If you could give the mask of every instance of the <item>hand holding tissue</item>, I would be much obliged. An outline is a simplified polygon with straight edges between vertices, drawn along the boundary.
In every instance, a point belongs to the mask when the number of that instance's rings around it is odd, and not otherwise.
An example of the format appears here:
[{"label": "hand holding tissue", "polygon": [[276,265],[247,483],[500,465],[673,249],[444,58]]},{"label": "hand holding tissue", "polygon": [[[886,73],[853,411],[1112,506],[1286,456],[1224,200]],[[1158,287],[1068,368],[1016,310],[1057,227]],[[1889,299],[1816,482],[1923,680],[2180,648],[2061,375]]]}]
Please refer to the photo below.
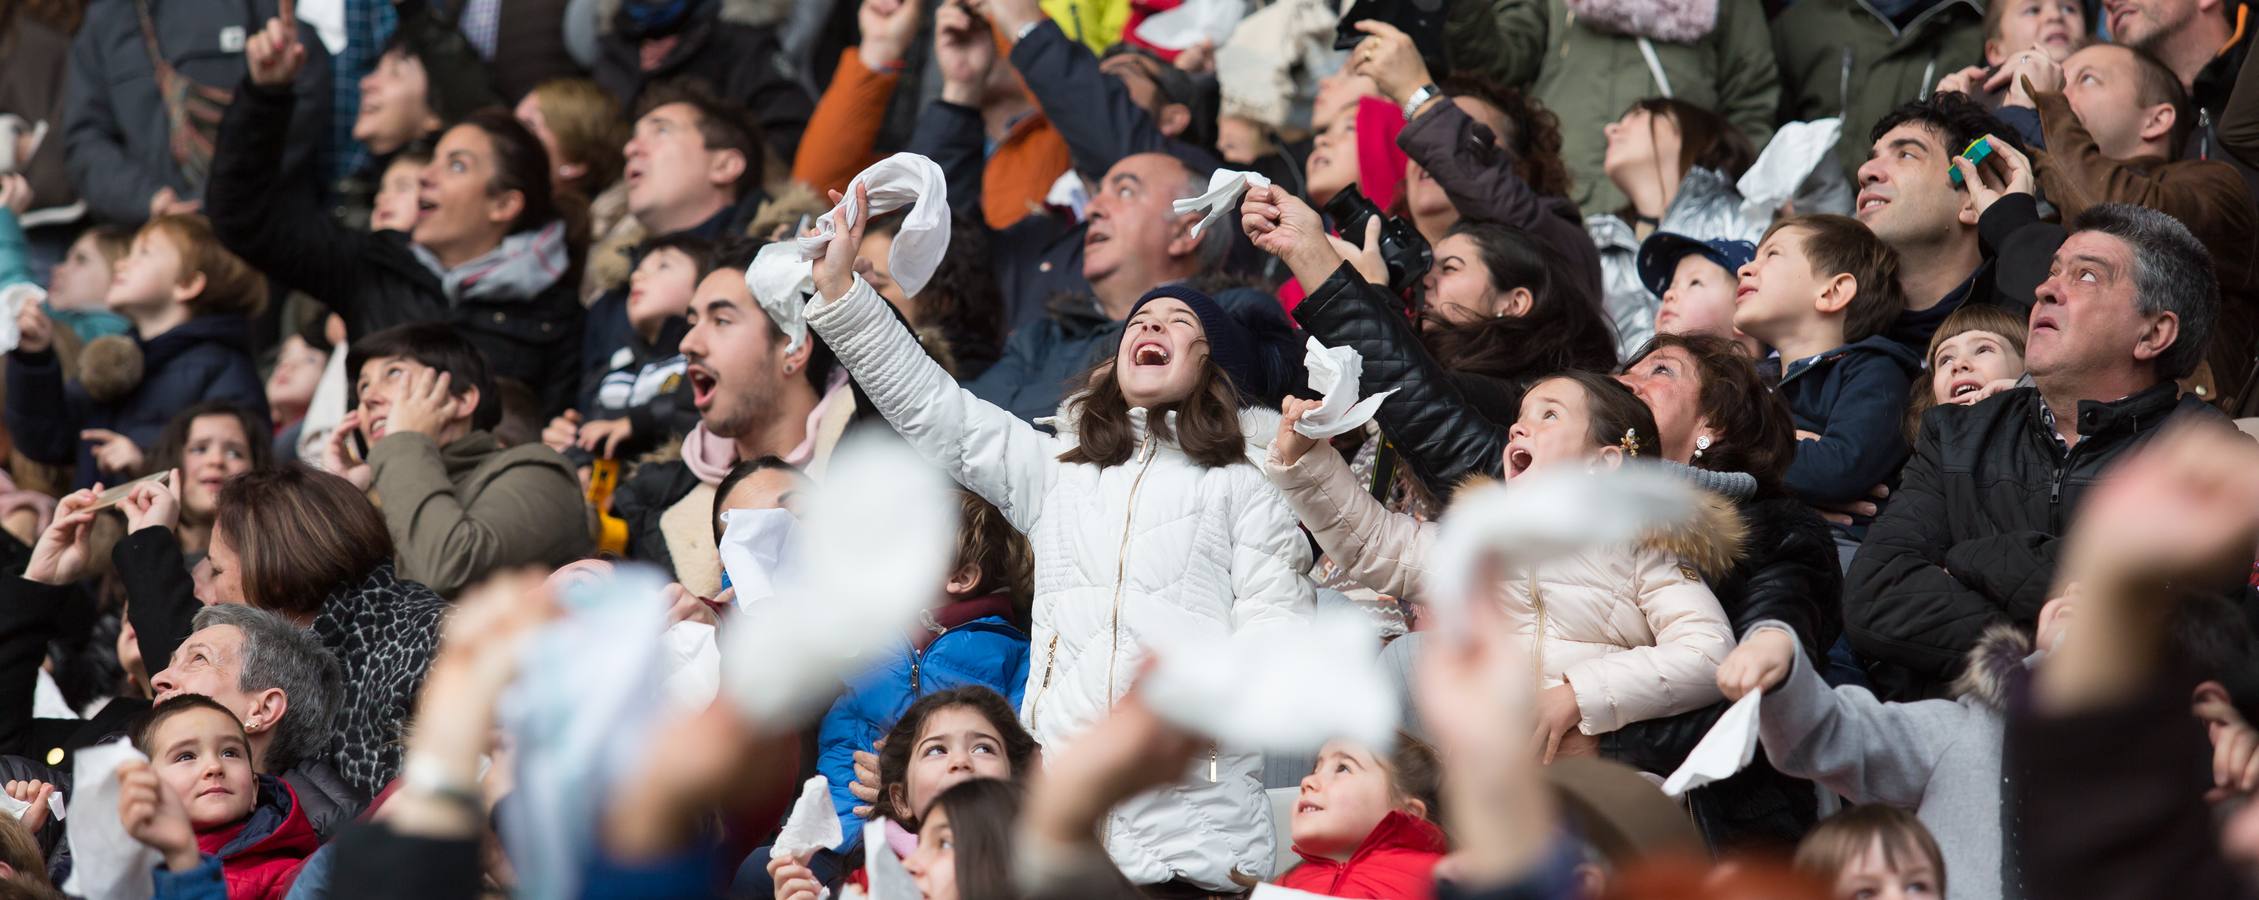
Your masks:
[{"label": "hand holding tissue", "polygon": [[1694,788],[1731,777],[1750,764],[1759,745],[1759,710],[1763,689],[1753,689],[1727,709],[1680,766],[1663,783],[1663,790],[1668,796],[1677,797]]},{"label": "hand holding tissue", "polygon": [[838,233],[840,218],[853,227],[857,187],[867,188],[873,217],[909,207],[889,254],[889,270],[906,295],[917,295],[929,282],[947,250],[951,234],[945,175],[933,160],[914,153],[897,153],[870,166],[850,181],[841,203],[816,220],[814,233],[763,246],[745,274],[748,290],[788,340],[786,354],[797,352],[808,334],[802,307],[814,290],[812,262],[820,257]]},{"label": "hand holding tissue", "polygon": [[1237,210],[1242,195],[1249,186],[1268,187],[1273,183],[1260,173],[1222,169],[1212,172],[1209,189],[1197,198],[1176,200],[1172,204],[1172,212],[1177,216],[1196,211],[1204,211],[1203,217],[1193,228],[1192,235],[1198,237],[1219,219]]},{"label": "hand holding tissue", "polygon": [[828,778],[818,773],[807,780],[786,821],[772,845],[771,859],[790,858],[839,845],[845,839],[840,822],[831,800]]},{"label": "hand holding tissue", "polygon": [[1391,389],[1360,400],[1358,394],[1363,362],[1360,352],[1351,347],[1326,348],[1315,336],[1308,339],[1305,361],[1310,388],[1323,396],[1320,406],[1305,413],[1294,425],[1295,431],[1306,437],[1323,440],[1360,428],[1374,416],[1382,402],[1397,390]]}]

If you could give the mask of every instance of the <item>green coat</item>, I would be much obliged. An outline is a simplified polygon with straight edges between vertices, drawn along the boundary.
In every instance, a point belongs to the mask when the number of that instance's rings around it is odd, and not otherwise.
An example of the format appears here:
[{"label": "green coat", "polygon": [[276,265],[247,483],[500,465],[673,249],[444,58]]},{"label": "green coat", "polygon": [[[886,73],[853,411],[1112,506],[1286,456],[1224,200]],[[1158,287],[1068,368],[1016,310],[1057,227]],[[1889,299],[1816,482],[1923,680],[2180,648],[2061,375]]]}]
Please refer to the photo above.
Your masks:
[{"label": "green coat", "polygon": [[[1636,36],[1606,33],[1579,22],[1566,0],[1450,0],[1446,33],[1449,62],[1456,71],[1470,71],[1529,91],[1560,118],[1563,159],[1575,181],[1570,195],[1587,214],[1619,210],[1627,201],[1603,173],[1604,126],[1616,120],[1636,101],[1665,94],[1650,71]],[[1650,41],[1675,98],[1723,113],[1759,149],[1771,135],[1781,96],[1779,78],[1760,0],[1718,0],[1717,21],[1706,36],[1689,43]],[[1654,0],[1613,0],[1646,4]]]},{"label": "green coat", "polygon": [[1773,22],[1774,49],[1780,66],[1782,121],[1802,121],[1840,115],[1845,119],[1837,155],[1855,186],[1855,169],[1868,158],[1871,127],[1901,103],[1925,98],[1942,78],[1971,65],[1983,65],[1983,5],[1977,0],[1940,0],[1901,29],[1893,26],[1862,0],[1797,0]]}]

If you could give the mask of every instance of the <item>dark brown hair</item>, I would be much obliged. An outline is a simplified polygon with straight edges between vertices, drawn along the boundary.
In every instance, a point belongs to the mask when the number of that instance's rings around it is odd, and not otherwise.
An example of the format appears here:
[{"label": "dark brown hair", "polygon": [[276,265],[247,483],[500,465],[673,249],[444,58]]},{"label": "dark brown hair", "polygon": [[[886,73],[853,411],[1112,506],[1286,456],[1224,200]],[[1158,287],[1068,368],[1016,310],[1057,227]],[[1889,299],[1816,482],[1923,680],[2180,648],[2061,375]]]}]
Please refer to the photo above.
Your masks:
[{"label": "dark brown hair", "polygon": [[960,519],[953,567],[976,566],[980,574],[971,596],[977,597],[993,593],[1004,593],[1012,599],[1016,626],[1025,627],[1028,620],[1028,606],[1032,600],[1032,552],[1026,537],[1010,524],[1001,511],[976,494],[960,489],[958,494]]},{"label": "dark brown hair", "polygon": [[885,816],[912,828],[919,820],[919,811],[904,809],[907,799],[907,769],[926,720],[943,709],[965,708],[987,719],[1004,743],[1004,753],[1015,782],[1029,776],[1039,745],[1020,723],[1016,712],[1004,697],[988,687],[966,686],[929,694],[914,701],[889,730],[879,753],[880,796],[873,802],[873,816]]},{"label": "dark brown hair", "polygon": [[1631,108],[1650,112],[1650,130],[1655,118],[1668,119],[1680,133],[1680,148],[1676,174],[1681,178],[1696,168],[1711,169],[1724,175],[1729,181],[1738,179],[1756,159],[1756,153],[1746,136],[1725,117],[1707,108],[1678,99],[1657,97],[1636,101]]},{"label": "dark brown hair", "polygon": [[483,352],[454,325],[428,321],[397,325],[360,338],[348,347],[346,369],[349,410],[360,407],[359,382],[363,367],[371,360],[386,358],[404,359],[448,375],[449,397],[459,397],[476,388],[480,395],[471,417],[472,428],[491,429],[502,419],[502,404]]},{"label": "dark brown hair", "polygon": [[264,468],[273,462],[273,439],[267,422],[256,412],[228,401],[214,400],[196,404],[175,415],[166,425],[158,441],[149,471],[156,472],[176,468],[181,465],[193,424],[197,419],[213,416],[232,417],[239,425],[249,446],[247,451],[252,469]]},{"label": "dark brown hair", "polygon": [[270,468],[253,470],[228,481],[220,490],[216,528],[239,555],[244,596],[249,605],[293,616],[313,615],[335,589],[355,583],[394,556],[394,545],[383,519],[363,494],[344,479],[292,461]]},{"label": "dark brown hair", "polygon": [[[951,343],[951,350],[984,349],[991,359],[1003,343],[1005,329],[1002,314],[1005,307],[1000,286],[990,265],[990,232],[975,216],[956,216],[950,232],[947,251],[924,289],[913,299],[920,315],[913,327],[937,327]],[[874,217],[867,234],[897,235],[905,214]]]},{"label": "dark brown hair", "polygon": [[953,864],[959,897],[1007,900],[1019,896],[1011,876],[1015,827],[1025,793],[1018,783],[978,777],[953,786],[939,794],[925,813],[938,806],[947,816],[954,847]]},{"label": "dark brown hair", "polygon": [[82,232],[81,236],[91,236],[94,240],[96,249],[104,256],[108,265],[114,268],[131,250],[131,243],[136,230],[129,227],[111,224],[94,225]]},{"label": "dark brown hair", "polygon": [[1425,819],[1439,825],[1444,821],[1441,809],[1441,791],[1444,769],[1439,755],[1433,748],[1406,731],[1399,730],[1396,735],[1396,747],[1386,760],[1392,787],[1400,800],[1420,800],[1425,808]]},{"label": "dark brown hair", "polygon": [[734,187],[734,196],[741,197],[757,189],[764,179],[765,145],[761,127],[742,105],[722,98],[700,80],[693,78],[677,78],[653,84],[644,90],[637,105],[634,118],[638,120],[662,107],[679,103],[690,106],[696,113],[696,125],[706,151],[735,150],[746,160],[744,170]]},{"label": "dark brown hair", "polygon": [[1879,839],[1885,865],[1895,869],[1912,863],[1927,862],[1935,872],[1937,896],[1947,896],[1947,871],[1940,848],[1928,829],[1910,812],[1880,803],[1853,806],[1823,820],[1799,843],[1794,858],[1794,868],[1832,882],[1842,870],[1860,860]]},{"label": "dark brown hair", "polygon": [[[1207,468],[1220,468],[1247,461],[1246,443],[1238,418],[1237,393],[1228,376],[1212,359],[1203,358],[1200,373],[1185,401],[1149,410],[1148,427],[1157,438],[1173,440],[1194,463]],[[1058,456],[1062,462],[1107,467],[1126,463],[1138,448],[1131,424],[1129,407],[1115,374],[1115,360],[1110,354],[1085,380],[1090,388],[1073,404],[1077,444]],[[1176,412],[1174,427],[1166,412]]]},{"label": "dark brown hair", "polygon": [[1720,437],[1689,464],[1697,468],[1725,472],[1744,472],[1757,479],[1760,496],[1778,491],[1781,477],[1795,454],[1794,420],[1784,401],[1763,380],[1751,360],[1733,340],[1709,335],[1658,334],[1625,366],[1627,372],[1660,349],[1678,348],[1692,358],[1698,379],[1698,414]]},{"label": "dark brown hair", "polygon": [[1767,240],[1786,228],[1800,228],[1803,253],[1814,275],[1822,280],[1847,274],[1854,278],[1857,291],[1844,311],[1844,340],[1848,345],[1882,333],[1904,312],[1907,304],[1898,284],[1900,261],[1897,251],[1856,219],[1840,215],[1813,214],[1790,217],[1776,222],[1764,233]]},{"label": "dark brown hair", "polygon": [[182,262],[180,277],[183,282],[199,274],[205,278],[205,286],[189,306],[192,316],[202,316],[233,313],[252,317],[263,310],[268,298],[266,278],[221,244],[207,218],[193,214],[168,214],[151,219],[136,233],[136,238],[159,232],[175,245]]},{"label": "dark brown hair", "polygon": [[1444,96],[1451,98],[1467,97],[1495,107],[1504,113],[1511,133],[1498,136],[1501,144],[1513,153],[1513,173],[1538,194],[1548,196],[1567,196],[1572,186],[1572,179],[1561,157],[1562,142],[1559,117],[1533,96],[1470,72],[1460,72],[1439,80],[1438,86]]},{"label": "dark brown hair", "polygon": [[2127,44],[2116,44],[2132,57],[2137,79],[2134,102],[2143,108],[2164,104],[2171,106],[2176,116],[2166,137],[2167,147],[2179,148],[2185,145],[2188,136],[2198,123],[2198,112],[2178,76],[2158,58],[2145,50]]},{"label": "dark brown hair", "polygon": [[0,862],[13,869],[13,874],[0,881],[0,898],[29,898],[33,900],[60,899],[65,896],[54,889],[45,870],[45,863],[38,840],[19,820],[12,816],[0,816]]},{"label": "dark brown hair", "polygon": [[474,127],[487,137],[493,152],[493,171],[487,187],[490,196],[516,191],[522,196],[522,209],[507,229],[509,233],[537,230],[563,218],[553,193],[547,151],[535,136],[506,109],[488,106],[466,115],[456,127]]},{"label": "dark brown hair", "polygon": [[1936,356],[1940,347],[1946,340],[1971,331],[1981,331],[1999,335],[2020,357],[2024,354],[2028,321],[2000,307],[1987,304],[1965,304],[1949,315],[1933,335],[1923,359],[1924,377],[1912,392],[1906,423],[1906,434],[1910,441],[1918,437],[1921,419],[1926,412],[1936,406],[1933,380]]},{"label": "dark brown hair", "polygon": [[158,748],[153,745],[157,729],[165,722],[176,716],[190,711],[203,710],[217,712],[237,727],[238,734],[248,743],[248,736],[243,734],[241,722],[236,713],[209,697],[198,694],[180,694],[157,704],[142,715],[132,732],[134,747],[147,756],[155,756]]},{"label": "dark brown hair", "polygon": [[1483,375],[1525,386],[1531,378],[1567,369],[1608,370],[1616,365],[1614,336],[1608,324],[1589,302],[1552,278],[1553,260],[1522,233],[1494,223],[1462,220],[1448,234],[1468,236],[1477,247],[1493,289],[1503,293],[1519,286],[1531,291],[1531,309],[1519,316],[1504,316],[1463,323],[1433,320],[1420,333],[1421,341],[1441,365],[1452,371]]}]

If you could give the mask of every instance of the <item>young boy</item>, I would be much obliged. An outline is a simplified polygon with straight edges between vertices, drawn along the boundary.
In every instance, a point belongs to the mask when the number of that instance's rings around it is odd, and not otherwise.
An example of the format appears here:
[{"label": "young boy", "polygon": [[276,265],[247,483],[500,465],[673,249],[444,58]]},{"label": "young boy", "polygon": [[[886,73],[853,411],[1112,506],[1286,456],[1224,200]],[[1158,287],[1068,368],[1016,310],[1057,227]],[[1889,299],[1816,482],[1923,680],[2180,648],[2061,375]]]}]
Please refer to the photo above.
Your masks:
[{"label": "young boy", "polygon": [[[602,371],[584,391],[581,407],[553,420],[543,434],[544,442],[582,464],[594,457],[627,458],[695,428],[698,415],[685,377],[687,362],[677,346],[689,329],[686,317],[696,285],[715,267],[712,243],[681,233],[648,241],[630,277],[626,311],[633,333],[627,344],[610,350]],[[593,359],[599,348],[584,348],[584,357]]]},{"label": "young boy", "polygon": [[[138,351],[106,356],[90,347],[78,378],[67,377],[52,350],[53,324],[33,309],[18,317],[23,337],[9,357],[6,424],[26,457],[51,465],[77,465],[76,482],[80,487],[139,474],[145,453],[177,411],[207,401],[225,401],[266,414],[264,386],[248,348],[248,318],[265,305],[265,278],[219,244],[205,218],[169,214],[153,219],[134,236],[131,252],[119,262],[105,298],[109,308],[133,324],[131,344]],[[92,361],[103,357],[114,361],[97,372]]]},{"label": "young boy", "polygon": [[[1854,218],[1814,214],[1776,222],[1757,247],[1755,258],[1739,270],[1734,326],[1777,353],[1760,366],[1778,377],[1778,390],[1792,412],[1799,438],[1795,458],[1782,479],[1792,494],[1812,505],[1835,505],[1861,500],[1893,477],[1909,449],[1901,427],[1911,386],[1921,367],[1918,356],[1883,334],[1904,308],[1896,252]],[[1864,523],[1837,528],[1838,552],[1845,567],[1866,529]]]},{"label": "young boy", "polygon": [[1753,359],[1762,358],[1763,352],[1757,341],[1735,328],[1736,272],[1754,258],[1755,246],[1746,241],[1717,239],[1703,241],[1670,232],[1658,232],[1642,243],[1637,259],[1638,272],[1644,285],[1662,301],[1654,323],[1657,334],[1706,335],[1734,340]]},{"label": "young boy", "polygon": [[206,696],[183,693],[151,708],[134,744],[150,761],[129,763],[119,769],[119,815],[128,835],[161,853],[162,863],[155,875],[155,898],[226,896],[230,900],[271,900],[285,896],[305,859],[320,842],[294,791],[280,779],[254,772],[248,738],[234,713]]}]

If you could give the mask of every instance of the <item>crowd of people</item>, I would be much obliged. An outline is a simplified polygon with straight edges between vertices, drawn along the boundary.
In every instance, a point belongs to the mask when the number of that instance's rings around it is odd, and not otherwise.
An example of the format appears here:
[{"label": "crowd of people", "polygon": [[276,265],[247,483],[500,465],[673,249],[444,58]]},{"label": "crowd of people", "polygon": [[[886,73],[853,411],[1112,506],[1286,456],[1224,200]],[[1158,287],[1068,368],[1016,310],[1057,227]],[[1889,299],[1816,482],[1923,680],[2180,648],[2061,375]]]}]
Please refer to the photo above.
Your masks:
[{"label": "crowd of people", "polygon": [[[1834,898],[2259,897],[2259,377],[2259,69],[2241,0],[244,0],[15,0],[0,11],[0,896],[113,898],[840,897]],[[1219,727],[1155,684],[1179,647],[1285,647],[1344,619],[1389,700],[1394,739]],[[875,629],[841,675],[783,672],[744,648],[845,647],[836,633],[737,638],[832,602],[808,585],[877,584],[919,555],[871,516],[869,547],[815,549],[828,496],[894,487],[852,461],[861,443],[889,445],[955,484],[945,500],[902,489],[903,517],[954,523],[940,582],[915,581],[916,625]],[[1453,524],[1574,475],[1668,482],[1692,511],[1560,551],[1502,552],[1457,594]],[[601,654],[554,658],[592,609],[634,610]],[[1750,753],[1688,790],[1665,779],[1744,733]]]}]

